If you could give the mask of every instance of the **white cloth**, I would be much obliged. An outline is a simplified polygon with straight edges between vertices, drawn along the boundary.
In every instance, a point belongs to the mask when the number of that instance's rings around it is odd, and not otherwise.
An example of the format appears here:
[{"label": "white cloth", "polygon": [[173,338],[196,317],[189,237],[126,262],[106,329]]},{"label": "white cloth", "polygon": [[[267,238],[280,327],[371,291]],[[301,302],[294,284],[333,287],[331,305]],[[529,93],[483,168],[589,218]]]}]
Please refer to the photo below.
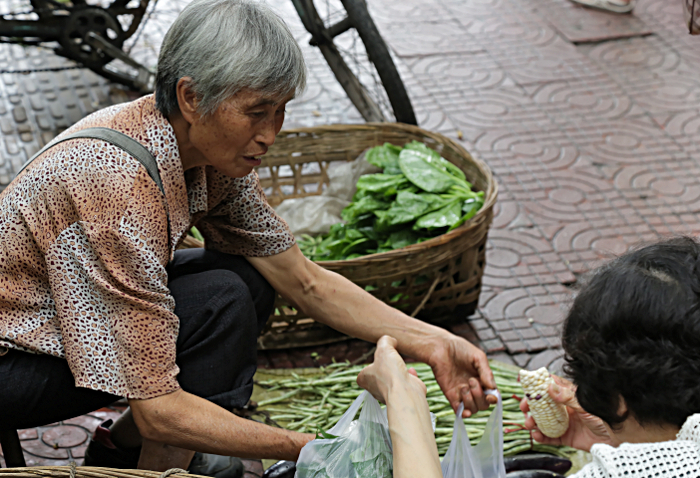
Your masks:
[{"label": "white cloth", "polygon": [[608,445],[600,444],[593,445],[591,452],[594,460],[570,478],[700,478],[700,414],[694,414],[688,418],[677,435],[676,440],[651,443],[625,443],[616,448]]}]

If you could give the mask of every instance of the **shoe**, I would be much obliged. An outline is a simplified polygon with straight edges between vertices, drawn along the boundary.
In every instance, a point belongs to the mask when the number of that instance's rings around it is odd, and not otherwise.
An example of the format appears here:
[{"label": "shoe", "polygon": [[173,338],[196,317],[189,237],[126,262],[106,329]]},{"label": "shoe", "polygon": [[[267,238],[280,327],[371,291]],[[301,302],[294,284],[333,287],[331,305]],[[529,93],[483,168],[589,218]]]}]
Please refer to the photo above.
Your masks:
[{"label": "shoe", "polygon": [[196,452],[188,469],[188,471],[193,474],[207,476],[217,478],[242,478],[245,472],[242,461],[239,458]]},{"label": "shoe", "polygon": [[[97,427],[86,449],[84,459],[84,466],[92,466],[122,469],[136,469],[138,464],[141,451],[141,447],[127,448],[119,448],[112,442],[110,428],[113,422],[112,420],[107,420]],[[243,464],[239,458],[196,452],[188,469],[189,473],[217,478],[242,478],[245,472]]]},{"label": "shoe", "polygon": [[295,462],[289,461],[279,461],[267,469],[264,473],[262,478],[294,478],[296,470]]},{"label": "shoe", "polygon": [[122,469],[136,469],[140,458],[141,447],[127,448],[119,448],[115,446],[111,439],[111,432],[109,428],[114,422],[110,419],[101,424],[96,428],[92,438],[88,444],[84,457],[84,466],[95,466]]},{"label": "shoe", "polygon": [[610,12],[621,14],[631,13],[635,6],[636,0],[632,0],[628,3],[617,0],[570,0],[573,2],[584,6],[598,9]]}]

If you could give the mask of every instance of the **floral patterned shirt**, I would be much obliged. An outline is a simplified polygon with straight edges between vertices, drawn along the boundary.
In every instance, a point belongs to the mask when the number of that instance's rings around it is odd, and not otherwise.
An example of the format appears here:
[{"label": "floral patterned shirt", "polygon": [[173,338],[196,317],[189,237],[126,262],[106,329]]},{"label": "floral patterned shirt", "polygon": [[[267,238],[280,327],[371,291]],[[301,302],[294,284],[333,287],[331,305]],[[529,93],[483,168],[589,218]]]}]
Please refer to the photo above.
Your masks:
[{"label": "floral patterned shirt", "polygon": [[[156,158],[166,197],[137,160],[112,144],[96,139],[74,139],[58,144],[37,158],[0,195],[0,354],[12,349],[66,358],[78,386],[135,399],[151,398],[177,390],[176,340],[179,326],[165,268],[174,250],[194,223],[204,235],[208,249],[251,257],[275,255],[293,246],[295,237],[267,203],[255,171],[242,178],[228,178],[209,166],[183,170],[173,127],[157,109],[152,95],[131,102],[103,109],[83,119],[63,134],[98,126],[119,130],[143,144]],[[171,236],[167,237],[167,217],[170,216]]]}]

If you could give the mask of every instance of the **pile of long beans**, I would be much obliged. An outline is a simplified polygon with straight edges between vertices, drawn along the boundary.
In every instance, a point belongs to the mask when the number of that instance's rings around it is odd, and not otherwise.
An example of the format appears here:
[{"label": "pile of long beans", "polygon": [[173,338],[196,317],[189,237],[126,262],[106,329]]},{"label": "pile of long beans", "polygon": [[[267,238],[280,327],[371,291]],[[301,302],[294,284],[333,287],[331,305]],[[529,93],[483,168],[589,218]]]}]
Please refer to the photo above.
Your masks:
[{"label": "pile of long beans", "polygon": [[[336,423],[362,391],[355,380],[363,365],[354,366],[347,363],[336,363],[323,368],[319,376],[303,377],[294,373],[283,379],[262,381],[257,383],[268,391],[279,391],[282,395],[258,402],[258,409],[266,412],[270,418],[285,428],[306,433],[315,433],[328,430]],[[517,381],[517,372],[496,362],[490,363],[499,390],[503,398],[504,455],[508,456],[532,450],[565,456],[565,448],[542,445],[531,440],[529,432],[521,428],[525,419],[519,408],[519,403],[512,395],[522,396],[522,389]],[[425,364],[408,364],[417,371],[418,376],[426,385],[429,408],[436,416],[435,436],[440,456],[444,455],[451,441],[455,414],[436,381],[431,368]],[[471,443],[475,445],[480,440],[492,408],[488,410],[481,411],[464,420]]]}]

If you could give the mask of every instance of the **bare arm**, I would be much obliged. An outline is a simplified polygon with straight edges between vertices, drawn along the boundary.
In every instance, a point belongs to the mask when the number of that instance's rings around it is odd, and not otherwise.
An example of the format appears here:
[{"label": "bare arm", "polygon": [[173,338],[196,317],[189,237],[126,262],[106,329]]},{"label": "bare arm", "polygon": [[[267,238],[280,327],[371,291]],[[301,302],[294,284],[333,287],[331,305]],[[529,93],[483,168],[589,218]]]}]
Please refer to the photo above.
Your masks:
[{"label": "bare arm", "polygon": [[340,275],[327,270],[306,259],[296,245],[285,252],[272,256],[248,259],[279,293],[316,320],[351,336],[375,343],[383,334],[397,338],[399,352],[431,365],[440,386],[455,410],[462,400],[465,404],[465,416],[489,406],[481,388],[495,388],[495,382],[484,353],[469,342],[442,329],[413,318],[387,305]]},{"label": "bare arm", "polygon": [[266,458],[296,460],[302,447],[315,436],[275,428],[239,417],[219,406],[182,390],[178,390],[169,394],[146,400],[129,400],[134,419],[141,435],[146,439],[186,449],[209,453],[246,458]]},{"label": "bare arm", "polygon": [[425,385],[415,376],[407,371],[405,363],[394,348],[397,344],[396,340],[390,337],[382,337],[378,343],[374,363],[363,370],[358,377],[358,384],[369,391],[374,397],[387,404],[387,414],[393,450],[393,477],[398,478],[423,477],[421,478],[442,478],[442,472],[436,443],[434,438],[426,395]]}]

